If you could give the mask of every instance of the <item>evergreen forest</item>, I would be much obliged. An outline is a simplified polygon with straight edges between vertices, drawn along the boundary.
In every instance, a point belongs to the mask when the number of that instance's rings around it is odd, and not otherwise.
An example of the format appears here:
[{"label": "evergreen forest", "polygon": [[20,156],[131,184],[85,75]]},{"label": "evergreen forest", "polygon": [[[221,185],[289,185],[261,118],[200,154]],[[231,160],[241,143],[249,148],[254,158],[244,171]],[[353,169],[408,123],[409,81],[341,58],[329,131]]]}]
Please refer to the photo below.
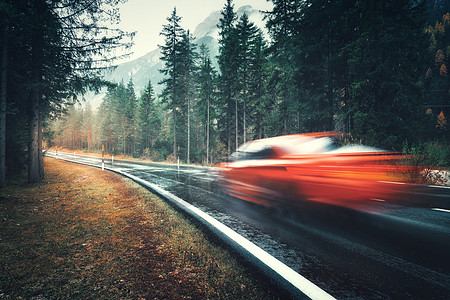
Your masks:
[{"label": "evergreen forest", "polygon": [[[350,141],[389,150],[411,152],[432,151],[431,155],[439,156],[433,163],[447,168],[450,164],[449,135],[450,87],[450,3],[442,0],[390,0],[384,1],[362,0],[271,0],[274,9],[263,13],[269,39],[245,14],[238,18],[232,0],[224,0],[219,25],[219,56],[211,57],[210,50],[203,44],[198,45],[189,30],[181,27],[182,19],[175,7],[160,28],[165,42],[160,46],[163,81],[149,82],[143,91],[135,91],[133,78],[125,78],[119,83],[104,82],[100,71],[116,58],[110,50],[129,47],[130,33],[112,31],[103,27],[101,20],[117,17],[114,7],[115,1],[0,0],[1,28],[1,80],[2,113],[6,123],[6,173],[32,167],[29,156],[34,151],[34,140],[44,141],[44,146],[99,153],[103,147],[108,155],[123,155],[161,161],[193,163],[211,165],[222,161],[241,144],[255,139],[303,132],[335,131],[345,133]],[[107,92],[98,110],[93,110],[89,104],[78,105],[84,92],[106,86]],[[91,3],[111,4],[111,10],[105,11]],[[83,9],[82,15],[92,16],[88,21],[79,21]],[[154,87],[162,84],[162,92],[156,95]],[[103,39],[102,30],[109,30]]]}]

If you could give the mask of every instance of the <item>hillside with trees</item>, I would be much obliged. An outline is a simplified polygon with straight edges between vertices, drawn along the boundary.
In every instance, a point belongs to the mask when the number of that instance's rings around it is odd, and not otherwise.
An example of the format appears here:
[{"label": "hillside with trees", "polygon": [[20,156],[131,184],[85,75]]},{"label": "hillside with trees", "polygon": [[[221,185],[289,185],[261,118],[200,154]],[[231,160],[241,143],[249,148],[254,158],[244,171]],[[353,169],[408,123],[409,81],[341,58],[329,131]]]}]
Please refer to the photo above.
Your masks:
[{"label": "hillside with trees", "polygon": [[[88,105],[80,106],[70,104],[72,92],[66,95],[50,94],[44,99],[50,104],[42,116],[45,126],[43,133],[47,145],[94,152],[100,151],[104,144],[107,153],[149,158],[156,161],[177,161],[209,165],[221,161],[241,144],[254,139],[296,133],[322,131],[337,131],[349,134],[353,141],[389,150],[419,152],[431,145],[440,158],[435,164],[449,167],[449,139],[448,118],[450,106],[450,83],[448,71],[450,52],[450,9],[444,0],[422,1],[403,0],[377,1],[272,0],[273,10],[265,13],[265,23],[269,38],[265,38],[263,31],[244,14],[238,17],[232,0],[226,0],[220,12],[218,50],[217,57],[211,55],[207,45],[197,42],[188,29],[182,28],[182,17],[177,14],[176,8],[169,14],[161,32],[165,42],[160,48],[162,66],[159,71],[162,78],[160,82],[148,82],[143,90],[135,91],[133,78],[125,78],[117,84],[111,84],[97,112]],[[90,78],[77,84],[70,83],[70,72],[63,77],[72,85],[64,85],[69,93],[83,88]],[[25,131],[16,130],[12,143],[26,139]],[[21,124],[22,120],[8,116],[9,124]],[[155,85],[161,85],[161,93],[155,94]],[[66,109],[64,114],[57,113],[56,107]],[[23,82],[10,78],[11,85]],[[31,96],[33,76],[28,87]],[[17,106],[24,111],[28,106]]]}]

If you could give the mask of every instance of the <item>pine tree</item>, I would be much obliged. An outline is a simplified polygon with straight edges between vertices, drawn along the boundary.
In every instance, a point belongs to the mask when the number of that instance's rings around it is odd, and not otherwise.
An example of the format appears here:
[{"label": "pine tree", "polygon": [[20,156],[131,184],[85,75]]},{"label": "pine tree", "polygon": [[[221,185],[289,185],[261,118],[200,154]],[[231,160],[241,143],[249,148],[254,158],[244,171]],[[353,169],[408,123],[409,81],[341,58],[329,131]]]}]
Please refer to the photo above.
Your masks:
[{"label": "pine tree", "polygon": [[300,102],[304,93],[301,83],[298,79],[300,74],[300,51],[302,46],[299,41],[299,25],[301,21],[302,11],[305,6],[305,1],[287,0],[272,0],[274,6],[273,10],[266,15],[267,21],[266,25],[269,30],[272,40],[270,50],[272,69],[269,82],[270,89],[274,101],[272,104],[272,123],[275,124],[272,129],[275,135],[292,133],[300,130],[299,122],[300,118],[299,112],[301,107]]},{"label": "pine tree", "polygon": [[150,153],[150,149],[158,135],[161,125],[161,120],[160,120],[156,110],[153,86],[152,85],[150,80],[142,93],[142,94],[139,100],[138,114],[138,122],[140,145],[140,152],[146,152]]},{"label": "pine tree", "polygon": [[87,149],[88,153],[90,153],[92,149],[92,145],[94,138],[95,140],[94,131],[94,127],[93,120],[94,122],[94,117],[90,103],[87,103],[85,108],[83,111],[83,122],[82,127],[84,138],[84,145],[83,149]]},{"label": "pine tree", "polygon": [[163,101],[172,112],[172,116],[173,128],[172,132],[173,136],[173,154],[174,158],[178,158],[177,139],[178,130],[177,121],[179,114],[178,110],[183,106],[184,100],[184,79],[182,55],[182,42],[185,32],[180,25],[181,17],[178,16],[175,7],[171,15],[167,20],[168,24],[164,25],[161,33],[159,33],[165,37],[165,44],[159,46],[162,54],[161,60],[164,62],[164,67],[159,71],[164,75],[164,79],[159,83],[165,85],[161,95]]},{"label": "pine tree", "polygon": [[[375,146],[398,148],[406,137],[414,139],[413,131],[419,131],[417,110],[421,102],[420,77],[424,55],[424,47],[422,30],[424,23],[424,4],[406,0],[396,1],[359,1],[341,0],[335,1],[319,0],[315,1],[273,0],[274,8],[267,16],[267,25],[273,41],[270,48],[272,68],[272,73],[268,90],[274,91],[275,104],[272,115],[277,119],[285,121],[282,133],[292,132],[294,112],[297,116],[297,130],[333,130],[337,124],[361,138],[366,142]],[[334,117],[341,118],[341,122],[335,123]]]},{"label": "pine tree", "polygon": [[[98,90],[104,83],[101,77],[100,70],[110,66],[116,57],[112,54],[112,50],[118,50],[122,47],[126,48],[132,44],[127,42],[123,43],[122,39],[131,36],[117,29],[110,29],[99,22],[118,19],[117,11],[113,9],[118,2],[114,0],[100,1],[81,0],[75,1],[16,0],[18,1],[6,1],[12,8],[6,12],[11,28],[8,35],[9,59],[10,72],[8,76],[12,76],[13,80],[8,80],[7,98],[15,100],[10,102],[19,113],[28,113],[28,146],[18,145],[18,152],[26,148],[28,153],[28,182],[37,182],[44,177],[42,149],[42,127],[43,121],[50,113],[60,109],[64,106],[66,99],[71,99],[74,94],[83,93],[88,89]],[[17,137],[22,135],[16,130]],[[15,121],[13,116],[10,121]]]},{"label": "pine tree", "polygon": [[211,162],[210,158],[211,146],[211,120],[215,117],[212,113],[212,107],[215,101],[216,79],[217,76],[211,61],[210,52],[203,43],[200,46],[200,64],[198,69],[197,78],[199,89],[198,93],[199,97],[198,107],[199,113],[199,117],[202,123],[205,124],[206,130],[206,166]]},{"label": "pine tree", "polygon": [[309,100],[306,113],[311,119],[308,130],[330,131],[335,129],[333,118],[335,103],[340,90],[346,88],[346,79],[348,79],[347,57],[340,50],[346,46],[354,36],[347,21],[349,10],[353,8],[354,1],[340,0],[334,1],[320,0],[314,1],[305,1],[305,6],[302,10],[302,17],[297,29],[298,42],[301,46],[298,57],[299,75],[303,88],[307,92]]},{"label": "pine tree", "polygon": [[0,187],[6,186],[6,111],[7,95],[8,61],[8,45],[9,23],[8,16],[6,15],[6,11],[9,7],[4,3],[0,9],[0,15],[3,22],[0,23],[2,35],[1,36],[1,41],[2,46],[0,50],[1,55],[0,58]]},{"label": "pine tree", "polygon": [[131,77],[126,87],[125,109],[125,123],[128,139],[128,153],[134,156],[135,154],[135,144],[136,130],[135,117],[137,105],[137,101],[133,82]]},{"label": "pine tree", "polygon": [[250,82],[251,78],[250,70],[254,62],[255,47],[254,43],[258,32],[258,28],[253,23],[249,21],[247,14],[244,13],[239,20],[237,24],[236,29],[238,40],[238,57],[236,58],[238,62],[238,72],[240,95],[242,105],[243,125],[242,124],[243,132],[243,143],[247,142],[247,107],[251,94],[253,93]]},{"label": "pine tree", "polygon": [[[238,75],[240,86],[240,90],[239,94],[242,104],[243,140],[244,144],[248,140],[247,136],[249,133],[253,135],[247,128],[256,128],[255,121],[258,123],[258,131],[261,127],[261,115],[259,114],[261,111],[262,99],[265,93],[264,88],[264,84],[268,78],[265,69],[266,61],[265,54],[266,48],[264,39],[261,31],[254,23],[250,22],[247,15],[243,14],[239,20],[236,27],[238,38]],[[253,109],[248,111],[249,106]]]},{"label": "pine tree", "polygon": [[353,122],[353,133],[364,140],[369,144],[385,148],[401,149],[404,140],[415,141],[420,136],[422,114],[418,113],[422,102],[421,83],[421,78],[426,71],[424,62],[426,47],[423,30],[425,22],[425,8],[423,3],[415,5],[409,0],[393,1],[373,2],[360,1],[351,12],[350,19],[356,24],[350,28],[355,34],[353,41],[347,45],[345,49],[348,53],[349,74],[351,78],[349,107]]},{"label": "pine tree", "polygon": [[236,15],[234,11],[234,5],[231,0],[228,0],[221,12],[220,22],[218,26],[220,31],[219,36],[219,51],[218,62],[220,70],[219,81],[219,87],[222,101],[221,106],[223,110],[223,114],[220,121],[221,126],[225,126],[220,130],[225,133],[224,141],[229,153],[231,153],[231,138],[234,125],[235,145],[235,150],[238,146],[238,140],[239,136],[238,125],[238,99],[237,95],[239,91],[239,83],[237,73],[238,66],[236,58],[238,55],[238,39],[235,25],[236,19]]},{"label": "pine tree", "polygon": [[252,62],[249,69],[249,89],[251,92],[249,100],[249,106],[252,108],[250,116],[253,120],[253,125],[255,129],[255,135],[252,136],[260,139],[264,136],[269,134],[264,129],[263,121],[268,121],[266,116],[269,109],[270,96],[266,88],[268,77],[268,60],[266,56],[266,51],[267,49],[266,44],[261,31],[259,29],[253,40]]},{"label": "pine tree", "polygon": [[108,88],[106,95],[103,100],[100,106],[99,111],[100,112],[98,117],[100,120],[100,144],[106,145],[106,152],[114,154],[115,149],[118,149],[118,139],[120,132],[117,125],[119,117],[117,114],[116,106],[118,101],[116,99],[116,86],[112,86]]},{"label": "pine tree", "polygon": [[198,55],[196,51],[196,45],[197,44],[193,43],[194,38],[188,30],[183,36],[180,45],[181,50],[180,52],[180,56],[182,70],[181,70],[184,76],[183,83],[184,98],[184,102],[186,106],[187,122],[187,150],[186,159],[187,163],[190,163],[191,139],[191,124],[192,116],[191,112],[192,108],[192,103],[194,96],[194,86],[193,77],[195,73],[196,60],[198,59]]},{"label": "pine tree", "polygon": [[129,134],[129,125],[127,115],[127,90],[123,81],[121,81],[114,90],[113,94],[113,98],[114,120],[113,124],[114,128],[114,132],[117,133],[118,141],[117,148],[121,148],[124,155],[130,154],[126,150],[130,147],[128,146]]},{"label": "pine tree", "polygon": [[[432,23],[428,24],[425,31],[429,39],[429,44],[428,67],[425,76],[425,101],[427,108],[430,108],[430,114],[437,118],[441,111],[447,117],[450,113],[450,79],[448,66],[450,66],[450,12],[447,11],[436,20],[431,20]],[[428,130],[429,138],[443,138],[449,140],[448,130],[446,136],[444,131],[435,129],[434,122],[430,120]]]}]

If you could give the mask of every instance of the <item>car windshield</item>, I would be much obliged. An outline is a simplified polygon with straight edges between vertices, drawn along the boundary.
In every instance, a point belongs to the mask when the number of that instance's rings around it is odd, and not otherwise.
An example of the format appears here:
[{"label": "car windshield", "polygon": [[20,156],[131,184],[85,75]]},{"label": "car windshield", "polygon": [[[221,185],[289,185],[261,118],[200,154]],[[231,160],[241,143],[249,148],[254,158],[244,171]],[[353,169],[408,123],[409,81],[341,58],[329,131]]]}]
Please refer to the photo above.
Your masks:
[{"label": "car windshield", "polygon": [[233,153],[230,157],[232,161],[240,160],[255,159],[263,159],[272,158],[275,154],[275,152],[271,146],[264,142],[264,140],[256,140],[258,141],[249,142],[239,147],[237,151]]},{"label": "car windshield", "polygon": [[323,153],[331,151],[336,149],[334,142],[331,138],[327,137],[323,137],[319,138],[310,138],[294,141],[291,143],[284,145],[283,149],[286,151],[286,154],[291,155],[314,154]]},{"label": "car windshield", "polygon": [[288,155],[293,155],[312,154],[328,152],[337,149],[332,139],[328,137],[314,138],[316,137],[294,136],[285,137],[256,140],[251,142],[246,143],[239,147],[237,151],[230,156],[231,161],[254,159],[264,159],[275,158],[276,153]]}]

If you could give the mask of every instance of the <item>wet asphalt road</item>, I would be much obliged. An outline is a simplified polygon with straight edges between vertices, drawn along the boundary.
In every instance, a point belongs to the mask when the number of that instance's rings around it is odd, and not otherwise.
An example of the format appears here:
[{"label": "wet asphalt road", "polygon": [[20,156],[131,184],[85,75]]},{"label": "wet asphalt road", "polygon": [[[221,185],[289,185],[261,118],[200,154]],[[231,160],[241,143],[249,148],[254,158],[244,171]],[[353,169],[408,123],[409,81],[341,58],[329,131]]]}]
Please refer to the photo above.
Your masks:
[{"label": "wet asphalt road", "polygon": [[[411,188],[411,205],[401,206],[395,203],[370,203],[378,208],[376,213],[349,210],[316,203],[306,203],[294,210],[289,209],[271,210],[226,196],[220,191],[218,172],[211,168],[191,167],[162,164],[129,163],[115,160],[112,165],[110,159],[105,159],[105,166],[112,167],[138,177],[155,184],[199,208],[257,245],[296,271],[333,296],[339,299],[450,299],[450,189],[420,186]],[[59,157],[100,165],[102,159],[68,154],[58,153]],[[47,155],[54,156],[54,152]]]}]

